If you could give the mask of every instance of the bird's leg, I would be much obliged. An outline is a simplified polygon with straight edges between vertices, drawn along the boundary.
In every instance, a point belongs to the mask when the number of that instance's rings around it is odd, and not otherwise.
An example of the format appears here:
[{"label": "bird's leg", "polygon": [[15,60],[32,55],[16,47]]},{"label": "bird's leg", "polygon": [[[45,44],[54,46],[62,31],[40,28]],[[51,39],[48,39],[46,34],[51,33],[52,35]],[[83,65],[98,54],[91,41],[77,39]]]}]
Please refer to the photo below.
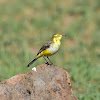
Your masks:
[{"label": "bird's leg", "polygon": [[51,65],[53,64],[47,55],[48,60],[50,61]]},{"label": "bird's leg", "polygon": [[49,65],[48,61],[46,59],[44,55],[43,57],[45,60],[47,65]]}]

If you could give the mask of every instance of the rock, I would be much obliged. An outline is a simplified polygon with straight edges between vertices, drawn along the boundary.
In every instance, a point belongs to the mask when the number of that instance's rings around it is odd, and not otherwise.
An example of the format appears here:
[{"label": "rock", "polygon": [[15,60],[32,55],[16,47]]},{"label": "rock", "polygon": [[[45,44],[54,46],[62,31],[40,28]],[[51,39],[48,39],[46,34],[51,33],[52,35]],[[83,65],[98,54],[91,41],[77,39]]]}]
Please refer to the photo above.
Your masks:
[{"label": "rock", "polygon": [[0,100],[78,100],[74,95],[72,91],[71,85],[68,73],[60,67],[54,66],[55,65],[50,65],[42,64],[44,65],[37,66],[35,70],[32,70],[25,74],[22,74],[14,76],[11,78],[7,80],[2,81],[0,84]]}]

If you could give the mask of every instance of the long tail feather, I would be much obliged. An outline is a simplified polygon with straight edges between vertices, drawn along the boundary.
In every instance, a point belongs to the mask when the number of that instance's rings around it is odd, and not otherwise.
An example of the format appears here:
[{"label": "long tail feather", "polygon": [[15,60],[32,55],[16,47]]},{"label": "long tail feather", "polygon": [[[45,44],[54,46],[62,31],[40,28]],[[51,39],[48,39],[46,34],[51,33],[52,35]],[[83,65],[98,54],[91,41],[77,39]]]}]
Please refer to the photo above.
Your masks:
[{"label": "long tail feather", "polygon": [[31,67],[29,66],[34,63],[37,59],[36,58],[32,60],[27,66],[27,67]]}]

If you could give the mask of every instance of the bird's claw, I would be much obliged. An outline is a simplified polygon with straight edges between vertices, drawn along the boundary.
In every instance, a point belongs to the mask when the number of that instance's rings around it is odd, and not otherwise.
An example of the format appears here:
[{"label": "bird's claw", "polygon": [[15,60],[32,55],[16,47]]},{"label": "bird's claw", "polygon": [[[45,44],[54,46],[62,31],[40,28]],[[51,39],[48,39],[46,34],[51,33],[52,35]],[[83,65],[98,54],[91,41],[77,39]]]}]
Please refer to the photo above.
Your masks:
[{"label": "bird's claw", "polygon": [[45,64],[50,65],[47,61]]}]

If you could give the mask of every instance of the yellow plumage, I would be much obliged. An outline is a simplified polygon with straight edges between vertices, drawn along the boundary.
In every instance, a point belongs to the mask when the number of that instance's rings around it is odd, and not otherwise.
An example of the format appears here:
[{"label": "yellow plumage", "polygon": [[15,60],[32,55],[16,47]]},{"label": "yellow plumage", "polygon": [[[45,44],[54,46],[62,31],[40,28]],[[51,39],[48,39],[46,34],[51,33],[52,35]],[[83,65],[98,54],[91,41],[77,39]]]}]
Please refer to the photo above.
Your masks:
[{"label": "yellow plumage", "polygon": [[46,60],[47,64],[49,64],[46,59],[45,57],[47,57],[50,62],[52,63],[48,57],[53,55],[58,51],[61,44],[60,39],[61,41],[62,36],[66,36],[61,34],[57,33],[59,34],[54,34],[52,38],[44,45],[42,47],[37,54],[38,55],[34,58],[36,59],[34,59],[26,66],[28,67],[35,61],[39,58],[42,57]]}]

